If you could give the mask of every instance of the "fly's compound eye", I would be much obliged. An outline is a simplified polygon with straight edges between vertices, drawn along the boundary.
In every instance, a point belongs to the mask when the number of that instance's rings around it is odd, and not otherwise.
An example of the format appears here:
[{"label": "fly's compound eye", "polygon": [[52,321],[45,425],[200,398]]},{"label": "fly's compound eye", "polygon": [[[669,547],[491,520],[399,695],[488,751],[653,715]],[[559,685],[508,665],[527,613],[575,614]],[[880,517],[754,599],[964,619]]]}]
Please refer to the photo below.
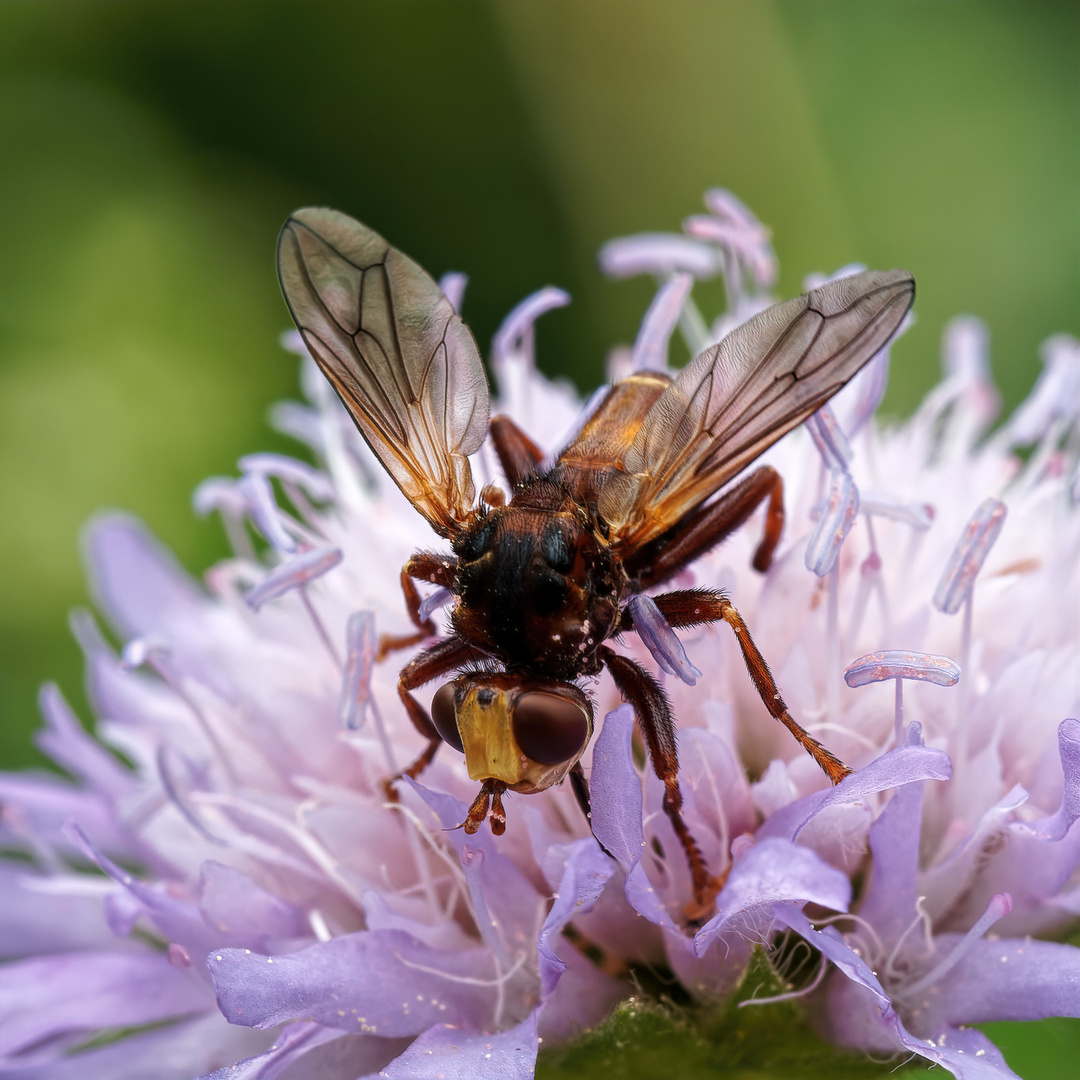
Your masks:
[{"label": "fly's compound eye", "polygon": [[521,694],[513,707],[512,727],[515,739],[521,751],[538,764],[553,765],[560,764],[576,756],[582,749],[588,737],[588,721],[582,707],[564,697],[546,692],[534,691]]},{"label": "fly's compound eye", "polygon": [[455,688],[453,683],[447,683],[436,692],[432,699],[430,709],[431,719],[439,734],[445,742],[460,752],[465,752],[457,724],[455,698]]}]

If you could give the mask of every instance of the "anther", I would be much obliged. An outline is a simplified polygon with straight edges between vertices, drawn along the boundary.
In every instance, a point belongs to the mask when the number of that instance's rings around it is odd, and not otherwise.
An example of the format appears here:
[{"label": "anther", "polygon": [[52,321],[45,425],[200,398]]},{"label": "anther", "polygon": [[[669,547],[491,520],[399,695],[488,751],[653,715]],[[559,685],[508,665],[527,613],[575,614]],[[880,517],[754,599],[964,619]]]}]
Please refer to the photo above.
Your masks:
[{"label": "anther", "polygon": [[968,522],[962,535],[954,549],[933,596],[933,605],[946,614],[955,614],[970,596],[975,580],[1000,532],[1007,512],[1005,504],[997,498],[989,497],[981,504]]},{"label": "anther", "polygon": [[279,597],[292,590],[306,585],[322,576],[340,564],[343,558],[341,550],[335,547],[318,547],[303,552],[288,559],[272,570],[262,582],[244,597],[248,606],[257,611],[266,603]]}]

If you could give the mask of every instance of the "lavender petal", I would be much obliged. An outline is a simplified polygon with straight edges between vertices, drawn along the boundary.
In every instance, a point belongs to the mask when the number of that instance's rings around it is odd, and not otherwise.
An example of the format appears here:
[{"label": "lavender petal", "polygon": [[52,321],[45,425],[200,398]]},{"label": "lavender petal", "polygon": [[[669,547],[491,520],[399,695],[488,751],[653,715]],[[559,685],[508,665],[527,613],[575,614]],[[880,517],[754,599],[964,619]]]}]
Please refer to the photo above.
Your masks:
[{"label": "lavender petal", "polygon": [[90,567],[92,589],[97,602],[124,639],[152,633],[174,620],[183,620],[196,614],[205,604],[204,596],[171,555],[137,519],[122,515],[108,515],[94,520],[84,533],[83,544]]},{"label": "lavender petal", "polygon": [[624,889],[627,900],[637,912],[655,924],[674,931],[678,930],[650,883],[640,860],[645,844],[643,828],[641,779],[634,767],[630,743],[634,715],[631,706],[623,705],[606,716],[594,748],[590,788],[593,833],[603,846],[626,870]]},{"label": "lavender petal", "polygon": [[1022,826],[1044,840],[1062,841],[1080,815],[1080,721],[1074,718],[1067,718],[1058,727],[1058,748],[1064,776],[1061,806],[1053,815]]},{"label": "lavender petal", "polygon": [[639,860],[644,846],[641,779],[634,766],[631,748],[631,739],[634,716],[632,706],[623,705],[606,715],[594,745],[590,781],[590,796],[593,833],[605,849],[627,870]]},{"label": "lavender petal", "polygon": [[311,1023],[295,1023],[284,1026],[269,1050],[202,1076],[197,1080],[266,1080],[290,1073],[323,1080],[355,1080],[358,1073],[381,1069],[406,1049],[411,1040],[406,1037],[393,1039],[370,1035],[357,1035]]},{"label": "lavender petal", "polygon": [[868,892],[859,907],[859,915],[873,926],[886,947],[894,945],[911,925],[916,916],[918,895],[917,879],[924,783],[915,782],[899,787],[871,827],[869,837],[872,860],[872,871]]},{"label": "lavender petal", "polygon": [[[1065,944],[1020,938],[975,941],[952,969],[924,991],[922,999],[913,1011],[921,1017],[930,1016],[929,1026],[936,1030],[940,1024],[958,1025],[1003,1020],[1024,1021],[1056,1016],[1080,1017],[1080,948]],[[938,952],[946,955],[963,942],[965,934],[941,934],[934,939]]]},{"label": "lavender petal", "polygon": [[48,682],[39,693],[39,703],[46,727],[35,735],[35,744],[56,763],[67,770],[89,787],[113,799],[121,799],[133,794],[138,786],[135,776],[99,743],[88,735],[56,685]]},{"label": "lavender petal", "polygon": [[219,941],[264,951],[273,943],[303,937],[310,932],[302,913],[295,907],[263,889],[237,868],[208,860],[201,866],[199,890],[199,909],[205,922],[220,934]]},{"label": "lavender petal", "polygon": [[467,815],[467,806],[450,796],[435,792],[413,781],[410,785],[436,814],[449,840],[457,849],[471,894],[486,914],[486,919],[477,914],[481,932],[497,952],[509,947],[515,954],[535,947],[535,934],[543,899],[513,861],[499,851],[492,835],[484,829],[471,837],[459,828]]},{"label": "lavender petal", "polygon": [[767,839],[752,846],[735,861],[723,889],[717,899],[717,912],[698,932],[694,940],[695,953],[700,957],[718,936],[731,930],[759,932],[760,919],[771,920],[774,905],[801,905],[810,902],[839,911],[846,911],[851,898],[851,883],[845,874],[822,861],[814,851],[779,839]]},{"label": "lavender petal", "polygon": [[546,998],[553,992],[567,966],[555,951],[555,943],[562,942],[563,951],[574,948],[561,937],[562,930],[571,919],[591,911],[613,872],[614,865],[611,859],[601,851],[594,838],[588,837],[572,844],[554,902],[541,929],[537,942],[539,957],[542,995]]},{"label": "lavender petal", "polygon": [[517,1026],[493,1035],[472,1034],[453,1024],[439,1024],[426,1031],[410,1045],[406,1051],[376,1074],[369,1074],[359,1080],[491,1080],[532,1080],[538,1048],[536,1015],[534,1011]]},{"label": "lavender petal", "polygon": [[70,874],[41,874],[23,861],[0,859],[0,945],[0,956],[7,959],[43,954],[118,947],[114,935],[106,920],[102,900],[115,886],[98,876]]},{"label": "lavender petal", "polygon": [[227,949],[213,951],[206,957],[220,1009],[230,1023],[265,1029],[300,1017],[347,1031],[393,1037],[417,1034],[435,1023],[454,1023],[479,1028],[490,1020],[496,996],[492,958],[487,948],[450,952],[434,949],[401,931],[386,930],[349,933],[286,955],[264,956],[247,950]]},{"label": "lavender petal", "polygon": [[0,968],[0,1014],[4,1019],[0,1032],[0,1056],[10,1056],[45,1039],[72,1031],[92,1031],[99,1028],[132,1027],[204,1010],[211,1004],[204,987],[172,967],[162,953],[146,951],[88,951],[15,961]]},{"label": "lavender petal", "polygon": [[913,1036],[901,1021],[881,983],[866,963],[832,927],[817,931],[802,912],[790,906],[778,905],[774,910],[775,919],[794,930],[835,965],[850,982],[834,988],[829,997],[829,1019],[834,1035],[849,1046],[890,1053],[906,1049],[946,1068],[959,1080],[1018,1080],[983,1035],[970,1043],[960,1039],[955,1029],[939,1032],[933,1041]]},{"label": "lavender petal", "polygon": [[828,807],[857,801],[884,790],[927,779],[945,780],[952,776],[951,762],[944,752],[921,745],[921,725],[914,723],[909,726],[906,744],[890,751],[844,779],[839,785],[792,802],[770,816],[758,832],[758,838],[773,836],[793,840],[820,813]]}]

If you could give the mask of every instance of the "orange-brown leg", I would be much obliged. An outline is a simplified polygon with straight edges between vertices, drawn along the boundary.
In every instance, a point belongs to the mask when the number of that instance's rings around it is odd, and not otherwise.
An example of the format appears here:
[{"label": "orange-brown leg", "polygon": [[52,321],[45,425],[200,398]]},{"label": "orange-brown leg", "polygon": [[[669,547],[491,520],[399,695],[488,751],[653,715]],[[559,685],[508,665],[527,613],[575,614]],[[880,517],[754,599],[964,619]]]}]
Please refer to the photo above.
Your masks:
[{"label": "orange-brown leg", "polygon": [[717,499],[685,515],[676,525],[625,560],[624,566],[632,581],[642,590],[669,579],[720,542],[745,523],[763,501],[768,500],[764,533],[752,561],[753,568],[762,572],[768,569],[782,533],[784,520],[782,479],[772,467],[762,466]]},{"label": "orange-brown leg", "polygon": [[[654,597],[658,608],[673,628],[693,626],[718,621],[725,621],[734,632],[750,676],[766,709],[787,728],[799,743],[814,759],[835,785],[852,771],[814,738],[791,717],[766,661],[754,642],[739,612],[722,594],[704,588],[667,593]],[[626,611],[620,623],[620,632],[632,629],[632,620]]]},{"label": "orange-brown leg", "polygon": [[674,723],[669,702],[665,693],[653,678],[634,661],[602,646],[600,654],[622,695],[633,707],[646,743],[654,771],[665,787],[663,807],[684,850],[690,869],[694,891],[694,899],[683,912],[690,923],[697,923],[711,915],[722,882],[710,874],[705,858],[682,816],[682,796],[678,780],[678,763]]},{"label": "orange-brown leg", "polygon": [[405,635],[380,635],[375,661],[380,662],[391,652],[415,645],[437,633],[434,623],[429,619],[421,620],[419,615],[422,599],[415,585],[415,580],[427,581],[445,588],[452,588],[457,565],[456,559],[452,556],[423,552],[412,556],[402,568],[400,579],[410,620],[417,629],[416,633]]},{"label": "orange-brown leg", "polygon": [[398,694],[414,727],[429,743],[414,762],[400,773],[384,781],[383,786],[388,798],[396,802],[396,794],[393,789],[394,782],[404,776],[416,779],[435,757],[442,739],[423,706],[412,695],[412,691],[478,657],[478,653],[458,637],[451,636],[441,641],[415,658],[401,670],[398,682]]},{"label": "orange-brown leg", "polygon": [[505,476],[512,488],[516,486],[523,480],[535,475],[537,467],[543,458],[543,452],[508,416],[501,414],[493,418],[490,423],[489,432],[495,452],[498,457]]}]

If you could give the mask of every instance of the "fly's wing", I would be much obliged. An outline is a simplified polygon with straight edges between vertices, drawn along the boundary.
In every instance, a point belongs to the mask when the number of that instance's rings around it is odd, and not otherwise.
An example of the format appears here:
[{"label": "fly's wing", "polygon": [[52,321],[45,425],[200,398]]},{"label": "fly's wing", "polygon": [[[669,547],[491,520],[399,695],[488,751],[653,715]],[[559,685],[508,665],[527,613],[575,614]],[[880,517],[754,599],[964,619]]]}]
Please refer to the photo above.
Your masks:
[{"label": "fly's wing", "polygon": [[914,279],[904,270],[867,271],[829,283],[758,314],[691,361],[652,405],[623,461],[624,471],[609,478],[599,493],[598,509],[623,557],[656,537],[721,487],[787,432],[806,420],[850,380],[893,336],[914,300]]},{"label": "fly's wing", "polygon": [[364,438],[400,489],[440,535],[452,537],[469,516],[475,496],[467,456],[479,448],[488,431],[489,389],[474,338],[434,281],[423,269],[361,223],[334,210],[309,208],[296,211],[283,226],[278,243],[279,277],[287,305],[311,353],[345,405]]}]

